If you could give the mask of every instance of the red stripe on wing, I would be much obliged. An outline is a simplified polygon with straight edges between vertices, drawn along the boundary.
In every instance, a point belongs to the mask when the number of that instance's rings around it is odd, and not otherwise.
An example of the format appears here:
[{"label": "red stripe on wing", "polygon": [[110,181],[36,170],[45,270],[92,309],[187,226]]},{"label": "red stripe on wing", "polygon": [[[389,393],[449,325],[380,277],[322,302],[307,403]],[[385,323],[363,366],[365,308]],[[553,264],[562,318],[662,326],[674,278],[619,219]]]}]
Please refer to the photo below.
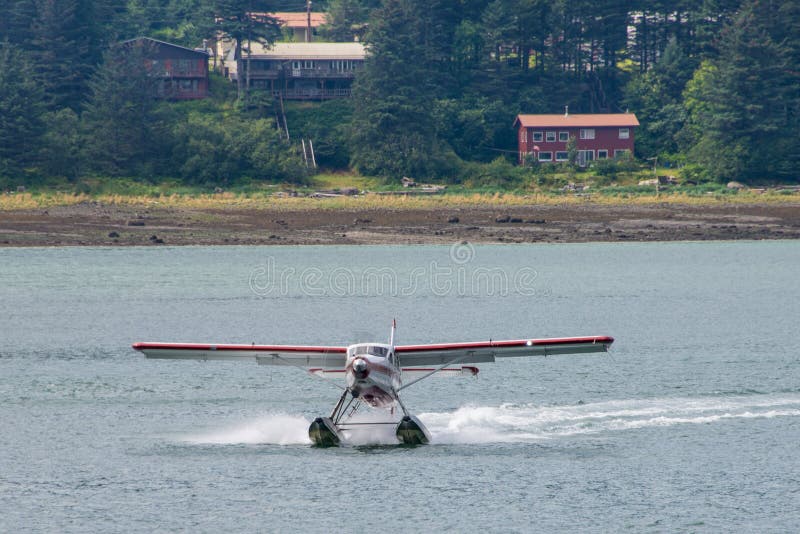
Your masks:
[{"label": "red stripe on wing", "polygon": [[615,338],[608,336],[585,336],[583,337],[560,338],[538,339],[508,340],[477,342],[471,342],[440,344],[415,345],[397,346],[394,351],[408,353],[422,351],[440,351],[466,349],[475,349],[501,347],[518,347],[544,345],[588,344],[612,344]]},{"label": "red stripe on wing", "polygon": [[147,349],[172,350],[243,351],[276,352],[329,353],[346,353],[347,347],[285,345],[255,345],[233,344],[196,344],[174,343],[155,343],[139,342],[133,344],[132,348],[139,351]]}]

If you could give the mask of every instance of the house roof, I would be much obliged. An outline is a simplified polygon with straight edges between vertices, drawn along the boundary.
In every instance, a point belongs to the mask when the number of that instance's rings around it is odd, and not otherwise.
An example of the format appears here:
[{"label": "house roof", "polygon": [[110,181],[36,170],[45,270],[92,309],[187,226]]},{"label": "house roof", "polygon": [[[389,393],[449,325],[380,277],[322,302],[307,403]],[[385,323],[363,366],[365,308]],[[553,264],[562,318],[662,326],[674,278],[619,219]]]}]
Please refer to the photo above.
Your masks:
[{"label": "house roof", "polygon": [[[270,13],[268,15],[280,21],[282,25],[291,28],[306,28],[308,23],[307,13],[303,12],[276,12]],[[325,13],[317,12],[311,12],[311,27],[316,28],[323,25],[328,21]],[[260,15],[255,13],[254,13],[254,15]]]},{"label": "house roof", "polygon": [[521,114],[517,115],[514,125],[520,124],[524,127],[602,127],[634,127],[640,125],[634,113],[620,113],[618,114]]},{"label": "house roof", "polygon": [[361,43],[356,42],[338,43],[317,42],[307,43],[282,43],[274,43],[268,47],[258,43],[252,43],[250,57],[256,59],[303,60],[325,59],[334,60],[363,60],[366,55],[365,46]]},{"label": "house roof", "polygon": [[137,38],[126,40],[119,43],[123,45],[136,42],[143,41],[149,41],[157,44],[175,48],[194,53],[207,57],[210,55],[209,52],[201,50],[193,49],[179,45],[155,39],[148,37],[137,37]]}]

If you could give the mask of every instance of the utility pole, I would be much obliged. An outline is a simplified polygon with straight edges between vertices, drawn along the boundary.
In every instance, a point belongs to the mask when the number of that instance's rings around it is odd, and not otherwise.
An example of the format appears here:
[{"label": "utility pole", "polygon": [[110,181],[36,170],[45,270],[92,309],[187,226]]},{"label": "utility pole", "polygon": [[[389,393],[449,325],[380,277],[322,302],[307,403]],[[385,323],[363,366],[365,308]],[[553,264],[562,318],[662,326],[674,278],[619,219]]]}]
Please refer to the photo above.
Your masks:
[{"label": "utility pole", "polygon": [[305,42],[311,42],[312,38],[311,14],[312,3],[311,0],[306,0],[307,19],[306,36]]}]

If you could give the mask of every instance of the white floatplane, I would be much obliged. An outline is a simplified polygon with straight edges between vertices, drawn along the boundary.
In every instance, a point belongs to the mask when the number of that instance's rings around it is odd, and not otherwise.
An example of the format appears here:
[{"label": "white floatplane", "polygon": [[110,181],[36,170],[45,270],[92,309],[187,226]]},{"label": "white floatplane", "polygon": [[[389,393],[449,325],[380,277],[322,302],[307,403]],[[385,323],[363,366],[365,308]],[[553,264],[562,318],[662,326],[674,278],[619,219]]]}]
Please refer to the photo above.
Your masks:
[{"label": "white floatplane", "polygon": [[[389,343],[361,343],[345,346],[266,345],[151,343],[135,343],[132,347],[149,358],[161,359],[220,360],[254,361],[261,365],[286,365],[298,367],[320,377],[344,376],[346,385],[330,416],[316,418],[309,427],[309,437],[317,446],[335,446],[345,441],[343,433],[359,425],[396,425],[395,434],[400,443],[410,445],[424,444],[430,442],[430,434],[420,420],[409,412],[400,399],[398,392],[435,374],[475,376],[479,369],[471,366],[450,367],[455,365],[494,362],[496,357],[518,357],[601,352],[606,352],[614,340],[608,336],[595,336],[541,339],[528,339],[440,344],[394,345],[396,325],[393,321]],[[385,410],[387,422],[358,422],[354,415],[364,405]],[[399,421],[391,416],[401,415]]]}]

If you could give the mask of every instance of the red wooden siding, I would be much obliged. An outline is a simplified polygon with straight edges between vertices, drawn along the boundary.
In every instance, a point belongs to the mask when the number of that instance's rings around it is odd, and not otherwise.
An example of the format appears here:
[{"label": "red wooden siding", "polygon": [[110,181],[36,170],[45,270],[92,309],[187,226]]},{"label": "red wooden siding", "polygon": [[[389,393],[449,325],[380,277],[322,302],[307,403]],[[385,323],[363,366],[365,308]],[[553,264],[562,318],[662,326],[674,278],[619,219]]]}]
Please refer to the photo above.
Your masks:
[{"label": "red wooden siding", "polygon": [[[639,124],[633,114],[614,114],[607,119],[613,126],[603,125],[603,115],[572,115],[563,117],[562,122],[571,124],[558,125],[559,119],[553,120],[552,115],[542,116],[541,125],[537,125],[536,116],[530,115],[518,117],[516,122],[519,159],[521,164],[526,157],[539,158],[539,152],[552,152],[552,162],[556,161],[556,152],[565,152],[567,148],[567,141],[559,141],[560,134],[566,132],[569,137],[575,137],[577,149],[581,151],[592,151],[593,161],[598,159],[597,150],[608,150],[608,158],[613,158],[615,151],[626,150],[633,153],[635,142],[635,128]],[[593,129],[595,134],[594,139],[581,139],[580,132],[584,129]],[[628,129],[628,139],[620,139],[620,131],[623,127]],[[555,141],[547,141],[547,132],[555,132]],[[542,132],[541,140],[534,141],[534,132]]]}]

